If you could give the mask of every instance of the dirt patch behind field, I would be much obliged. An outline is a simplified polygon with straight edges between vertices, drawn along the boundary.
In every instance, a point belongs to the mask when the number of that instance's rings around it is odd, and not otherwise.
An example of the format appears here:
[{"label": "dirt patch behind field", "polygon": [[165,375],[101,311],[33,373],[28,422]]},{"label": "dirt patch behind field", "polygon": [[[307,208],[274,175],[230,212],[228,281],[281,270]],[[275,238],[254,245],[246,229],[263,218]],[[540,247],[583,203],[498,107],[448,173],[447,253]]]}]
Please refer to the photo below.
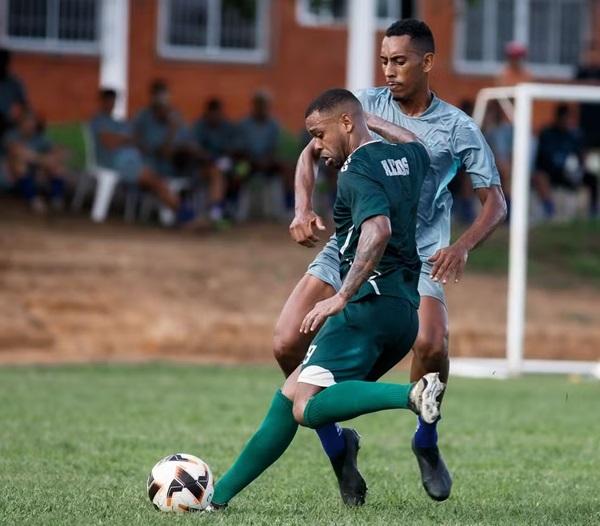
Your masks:
[{"label": "dirt patch behind field", "polygon": [[[216,234],[169,231],[114,222],[104,225],[92,225],[84,218],[41,219],[3,203],[0,218],[0,284],[3,300],[0,304],[0,363],[115,360],[180,359],[199,361],[271,361],[271,334],[281,306],[315,252],[295,245],[288,239],[285,225],[254,225]],[[600,300],[598,290],[583,288],[564,290],[530,288],[528,297],[527,356],[594,360],[600,358]],[[462,284],[448,287],[452,356],[503,356],[506,309],[506,279],[468,273]]]}]

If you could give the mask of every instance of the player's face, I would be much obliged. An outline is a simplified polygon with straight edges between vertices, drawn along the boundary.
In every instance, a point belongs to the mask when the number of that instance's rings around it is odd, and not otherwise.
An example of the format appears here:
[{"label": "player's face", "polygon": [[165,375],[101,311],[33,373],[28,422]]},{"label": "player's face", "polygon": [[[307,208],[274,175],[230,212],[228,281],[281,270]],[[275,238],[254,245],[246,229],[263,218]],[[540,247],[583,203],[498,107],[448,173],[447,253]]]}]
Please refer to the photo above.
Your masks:
[{"label": "player's face", "polygon": [[328,166],[340,168],[346,160],[349,140],[349,119],[347,114],[337,115],[333,115],[316,111],[309,115],[306,120],[306,128],[313,138],[315,142],[315,147]]},{"label": "player's face", "polygon": [[410,36],[403,35],[401,36],[385,37],[382,42],[380,57],[381,66],[386,79],[386,83],[395,100],[405,100],[409,99],[422,90],[427,89],[428,81],[428,74],[433,64],[433,53],[424,53],[414,45]]}]

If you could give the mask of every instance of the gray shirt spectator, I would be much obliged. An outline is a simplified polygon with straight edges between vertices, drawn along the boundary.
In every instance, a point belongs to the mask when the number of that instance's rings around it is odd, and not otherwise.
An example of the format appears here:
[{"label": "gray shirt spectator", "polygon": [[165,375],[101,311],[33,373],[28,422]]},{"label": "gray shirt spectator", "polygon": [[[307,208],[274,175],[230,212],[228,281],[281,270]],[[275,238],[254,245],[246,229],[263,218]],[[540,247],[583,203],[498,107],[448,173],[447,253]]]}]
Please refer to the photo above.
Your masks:
[{"label": "gray shirt spectator", "polygon": [[107,148],[100,139],[101,133],[108,133],[121,135],[127,137],[131,135],[131,127],[127,122],[117,120],[110,115],[103,113],[99,113],[90,120],[90,128],[94,142],[96,157],[96,161],[99,166],[115,169],[115,160],[119,151],[125,148],[131,148],[124,146],[117,148]]},{"label": "gray shirt spectator", "polygon": [[239,124],[238,132],[240,136],[240,141],[241,147],[245,154],[249,156],[251,160],[258,160],[274,157],[278,146],[280,130],[279,126],[274,119],[270,117],[264,120],[258,120],[252,116],[242,120]]},{"label": "gray shirt spectator", "polygon": [[170,108],[164,116],[158,115],[154,108],[150,107],[139,111],[133,122],[133,128],[137,144],[141,150],[145,160],[155,171],[164,176],[175,176],[175,171],[171,157],[171,150],[183,145],[190,140],[190,135],[180,115]]},{"label": "gray shirt spectator", "polygon": [[222,102],[218,99],[212,99],[207,102],[204,114],[194,124],[192,128],[192,135],[196,143],[204,153],[208,155],[211,160],[215,160],[232,154],[234,149],[237,130],[233,124],[225,118],[222,112]]},{"label": "gray shirt spectator", "polygon": [[11,55],[9,51],[5,49],[0,49],[0,156],[5,153],[4,144],[4,136],[8,130],[14,127],[20,116],[19,110],[25,109],[28,105],[26,91],[21,81],[15,76],[10,73],[10,63]]}]

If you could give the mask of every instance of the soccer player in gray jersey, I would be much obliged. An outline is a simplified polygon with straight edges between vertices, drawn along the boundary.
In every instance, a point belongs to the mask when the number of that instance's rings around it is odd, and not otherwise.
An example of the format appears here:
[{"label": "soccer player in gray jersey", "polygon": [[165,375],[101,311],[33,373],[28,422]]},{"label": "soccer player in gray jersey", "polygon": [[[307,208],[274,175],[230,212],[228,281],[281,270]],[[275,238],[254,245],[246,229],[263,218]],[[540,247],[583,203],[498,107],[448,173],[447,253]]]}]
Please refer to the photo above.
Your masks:
[{"label": "soccer player in gray jersey", "polygon": [[[405,19],[390,25],[382,42],[380,57],[387,86],[363,91],[357,95],[365,110],[370,113],[368,123],[372,132],[390,142],[406,142],[405,133],[399,125],[415,133],[429,148],[432,163],[422,188],[418,209],[416,237],[422,268],[418,289],[421,297],[419,312],[419,332],[412,351],[411,382],[430,372],[439,372],[441,381],[447,382],[449,369],[448,350],[448,316],[443,285],[460,280],[470,251],[482,242],[506,218],[506,205],[492,153],[475,123],[463,112],[438,98],[429,88],[429,75],[434,63],[434,40],[430,29],[423,21]],[[338,246],[333,237],[312,263],[289,297],[279,317],[274,336],[274,354],[285,374],[291,374],[304,357],[315,333],[300,333],[302,320],[315,304],[334,295],[340,286]],[[316,429],[323,446],[333,465],[344,501],[348,504],[364,503],[364,482],[356,465],[358,436],[333,424]],[[312,208],[311,200],[315,175],[312,167],[317,154],[311,142],[300,155],[296,171],[296,215],[289,228],[293,239],[304,246],[314,247],[324,226]],[[452,481],[437,445],[437,423],[431,424],[418,420],[417,429],[412,440],[412,449],[417,459],[424,488],[431,498],[440,501],[449,498]],[[482,206],[476,221],[450,246],[450,219],[452,198],[447,185],[462,167],[468,173]],[[384,363],[376,364],[368,379],[376,380],[390,368]]]}]

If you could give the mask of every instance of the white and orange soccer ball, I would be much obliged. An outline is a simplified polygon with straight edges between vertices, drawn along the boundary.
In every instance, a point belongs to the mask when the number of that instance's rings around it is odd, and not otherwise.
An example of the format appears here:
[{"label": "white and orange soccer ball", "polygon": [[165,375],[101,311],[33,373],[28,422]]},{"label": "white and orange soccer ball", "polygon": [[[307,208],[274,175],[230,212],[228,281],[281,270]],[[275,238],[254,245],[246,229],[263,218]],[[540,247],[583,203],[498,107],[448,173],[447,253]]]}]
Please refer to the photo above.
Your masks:
[{"label": "white and orange soccer ball", "polygon": [[159,461],[152,469],[147,482],[147,489],[149,498],[156,509],[166,512],[183,512],[202,511],[210,504],[214,490],[213,477],[209,467],[205,462],[196,456],[184,453],[177,453],[166,457]]}]

